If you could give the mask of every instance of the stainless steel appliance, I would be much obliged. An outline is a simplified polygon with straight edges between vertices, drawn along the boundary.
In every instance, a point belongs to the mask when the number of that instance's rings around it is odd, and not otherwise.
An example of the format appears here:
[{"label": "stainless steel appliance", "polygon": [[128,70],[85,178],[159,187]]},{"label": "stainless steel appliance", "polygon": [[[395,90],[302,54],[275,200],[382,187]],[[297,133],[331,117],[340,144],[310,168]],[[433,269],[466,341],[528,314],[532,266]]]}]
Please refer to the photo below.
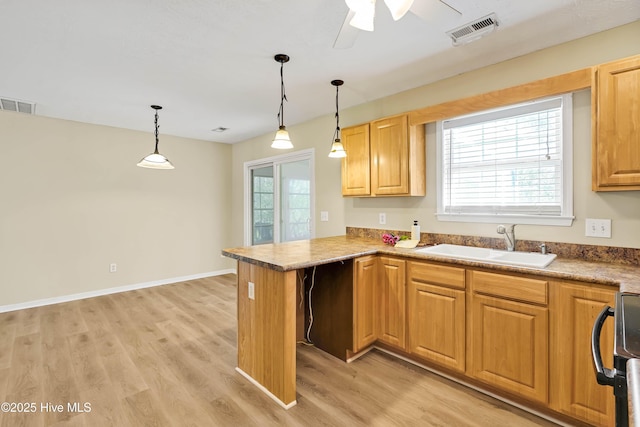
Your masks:
[{"label": "stainless steel appliance", "polygon": [[[628,360],[632,358],[640,358],[640,295],[627,293],[616,293],[615,309],[608,306],[604,307],[594,323],[592,334],[592,354],[596,372],[597,382],[602,385],[612,386],[615,399],[616,427],[625,427],[629,425],[627,391],[626,365]],[[614,335],[613,368],[604,368],[600,346],[600,337],[603,326],[607,318],[614,316]]]}]

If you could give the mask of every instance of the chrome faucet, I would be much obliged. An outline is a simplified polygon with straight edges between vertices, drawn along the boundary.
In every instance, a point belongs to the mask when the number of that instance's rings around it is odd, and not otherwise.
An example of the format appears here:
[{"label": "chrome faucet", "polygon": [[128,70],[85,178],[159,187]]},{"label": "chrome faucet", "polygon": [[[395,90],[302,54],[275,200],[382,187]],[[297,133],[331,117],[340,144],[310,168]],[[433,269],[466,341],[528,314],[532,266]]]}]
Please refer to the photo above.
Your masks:
[{"label": "chrome faucet", "polygon": [[505,226],[500,224],[497,228],[497,233],[504,234],[506,243],[507,251],[514,251],[515,249],[516,242],[514,229],[516,224]]}]

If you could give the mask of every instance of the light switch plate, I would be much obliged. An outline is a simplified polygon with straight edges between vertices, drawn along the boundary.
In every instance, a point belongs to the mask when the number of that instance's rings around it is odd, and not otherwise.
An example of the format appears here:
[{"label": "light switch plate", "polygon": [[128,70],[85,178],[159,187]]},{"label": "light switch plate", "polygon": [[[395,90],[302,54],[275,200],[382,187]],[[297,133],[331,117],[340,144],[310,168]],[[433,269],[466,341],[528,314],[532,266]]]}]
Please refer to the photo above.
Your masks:
[{"label": "light switch plate", "polygon": [[585,221],[585,236],[591,237],[606,238],[611,238],[611,219],[595,219],[587,218]]},{"label": "light switch plate", "polygon": [[326,222],[329,221],[329,215],[328,211],[321,211],[320,214],[320,219],[322,222]]}]

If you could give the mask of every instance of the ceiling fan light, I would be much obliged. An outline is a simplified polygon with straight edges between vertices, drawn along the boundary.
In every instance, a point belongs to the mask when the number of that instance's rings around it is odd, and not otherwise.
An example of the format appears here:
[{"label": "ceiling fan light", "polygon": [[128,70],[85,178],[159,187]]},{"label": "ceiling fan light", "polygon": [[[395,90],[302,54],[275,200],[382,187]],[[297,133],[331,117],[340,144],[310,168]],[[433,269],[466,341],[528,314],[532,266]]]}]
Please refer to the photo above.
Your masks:
[{"label": "ceiling fan light", "polygon": [[272,148],[281,149],[290,149],[294,147],[289,137],[289,134],[285,127],[286,126],[280,126],[271,145]]},{"label": "ceiling fan light", "polygon": [[346,5],[348,6],[350,10],[356,13],[365,12],[365,13],[371,10],[375,10],[375,0],[345,0]]},{"label": "ceiling fan light", "polygon": [[145,168],[158,169],[174,169],[174,167],[170,161],[166,157],[161,154],[155,152],[146,156],[137,163],[137,166]]},{"label": "ceiling fan light", "polygon": [[396,21],[402,18],[409,10],[413,4],[413,0],[384,0],[386,5],[390,11],[393,18]]},{"label": "ceiling fan light", "polygon": [[374,26],[375,8],[373,8],[369,11],[359,11],[354,14],[354,16],[349,23],[352,26],[361,30],[368,31],[374,31]]},{"label": "ceiling fan light", "polygon": [[335,158],[343,158],[347,156],[347,154],[342,143],[340,139],[336,139],[333,143],[329,154],[328,157]]}]

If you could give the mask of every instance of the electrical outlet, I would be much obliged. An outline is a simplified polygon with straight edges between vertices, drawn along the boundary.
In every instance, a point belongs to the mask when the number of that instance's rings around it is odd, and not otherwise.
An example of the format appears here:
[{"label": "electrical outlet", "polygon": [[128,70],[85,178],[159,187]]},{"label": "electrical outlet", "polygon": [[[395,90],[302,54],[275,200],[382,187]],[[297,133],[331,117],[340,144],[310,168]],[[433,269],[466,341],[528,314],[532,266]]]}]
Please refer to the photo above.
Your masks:
[{"label": "electrical outlet", "polygon": [[326,222],[329,221],[329,215],[328,211],[321,211],[320,214],[320,219],[322,222]]},{"label": "electrical outlet", "polygon": [[252,282],[248,282],[248,298],[252,300],[255,300],[255,284]]},{"label": "electrical outlet", "polygon": [[381,225],[385,225],[386,223],[386,213],[379,213],[379,224]]},{"label": "electrical outlet", "polygon": [[611,219],[593,219],[587,218],[585,221],[585,236],[591,237],[606,238],[611,238]]},{"label": "electrical outlet", "polygon": [[109,267],[109,271],[110,273],[114,273],[117,272],[117,264],[115,263],[111,263]]}]

